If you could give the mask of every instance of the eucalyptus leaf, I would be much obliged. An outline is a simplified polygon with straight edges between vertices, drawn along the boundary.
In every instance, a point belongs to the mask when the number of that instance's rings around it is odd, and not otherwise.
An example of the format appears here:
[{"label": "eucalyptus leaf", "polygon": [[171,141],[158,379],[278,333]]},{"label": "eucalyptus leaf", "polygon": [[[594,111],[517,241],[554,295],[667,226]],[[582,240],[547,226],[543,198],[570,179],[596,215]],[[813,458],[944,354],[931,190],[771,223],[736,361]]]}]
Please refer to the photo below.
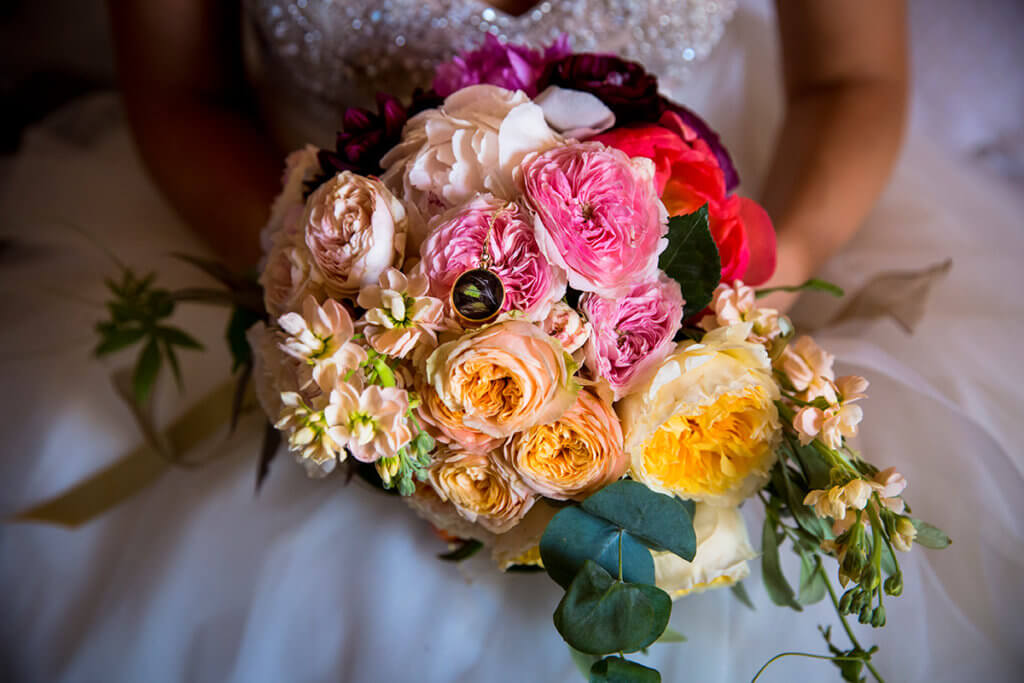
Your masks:
[{"label": "eucalyptus leaf", "polygon": [[797,601],[803,605],[814,604],[821,601],[825,597],[826,591],[825,579],[812,554],[800,551],[801,564],[800,585]]},{"label": "eucalyptus leaf", "polygon": [[151,337],[140,353],[134,369],[132,381],[133,393],[137,404],[142,405],[148,399],[160,369],[162,357],[160,353],[158,341]]},{"label": "eucalyptus leaf", "polygon": [[667,593],[652,585],[629,583],[616,580],[597,563],[587,560],[570,585],[554,614],[554,621],[556,628],[569,645],[582,652],[592,654],[603,654],[615,652],[633,652],[643,649],[657,640],[666,628],[671,610],[671,600]]},{"label": "eucalyptus leaf", "polygon": [[917,532],[915,541],[926,548],[935,549],[941,549],[949,546],[952,542],[950,538],[938,528],[919,519],[910,518]]},{"label": "eucalyptus leaf", "polygon": [[653,584],[655,580],[653,559],[649,550],[629,533],[603,519],[593,516],[577,506],[569,506],[558,512],[547,525],[539,545],[542,562],[552,579],[564,587],[569,586],[586,561],[593,560],[613,576],[618,576],[619,570],[621,536],[621,566],[623,579],[632,582]]},{"label": "eucalyptus leaf", "polygon": [[799,285],[773,287],[756,290],[755,294],[756,298],[760,298],[775,292],[788,292],[817,291],[824,292],[836,297],[840,297],[844,296],[844,290],[833,283],[817,278],[812,278]]},{"label": "eucalyptus leaf", "polygon": [[594,663],[590,670],[589,683],[661,683],[661,677],[659,671],[620,657],[608,657]]},{"label": "eucalyptus leaf", "polygon": [[691,214],[669,218],[668,227],[668,245],[659,258],[659,268],[679,283],[685,303],[683,317],[686,318],[702,310],[710,303],[713,292],[721,278],[721,264],[718,249],[709,228],[708,208],[706,204]]},{"label": "eucalyptus leaf", "polygon": [[763,527],[762,546],[762,577],[770,599],[776,604],[790,607],[797,611],[802,611],[801,605],[797,602],[792,588],[782,573],[778,550],[781,540],[777,534],[775,523],[768,517]]},{"label": "eucalyptus leaf", "polygon": [[627,531],[653,550],[668,550],[688,561],[692,560],[696,551],[696,538],[689,509],[679,499],[652,491],[642,483],[625,479],[609,485],[585,499],[581,504],[584,511],[608,521]]}]

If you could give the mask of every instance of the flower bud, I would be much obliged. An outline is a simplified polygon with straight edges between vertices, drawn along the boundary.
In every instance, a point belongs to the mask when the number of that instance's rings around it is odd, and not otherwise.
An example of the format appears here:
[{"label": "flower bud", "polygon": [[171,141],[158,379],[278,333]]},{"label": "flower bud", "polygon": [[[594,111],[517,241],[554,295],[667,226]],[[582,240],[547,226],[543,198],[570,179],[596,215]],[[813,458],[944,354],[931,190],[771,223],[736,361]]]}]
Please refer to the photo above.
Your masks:
[{"label": "flower bud", "polygon": [[878,569],[874,564],[869,562],[863,569],[859,582],[864,591],[873,592],[878,585],[880,577]]},{"label": "flower bud", "polygon": [[398,474],[401,464],[399,456],[393,456],[389,457],[382,457],[374,464],[382,481],[385,485],[389,484],[394,477]]},{"label": "flower bud", "polygon": [[842,596],[839,603],[839,609],[841,614],[848,614],[851,612],[852,604],[861,591],[857,586],[846,591]]},{"label": "flower bud", "polygon": [[864,606],[860,611],[858,617],[858,622],[862,624],[866,624],[870,623],[872,615],[873,610],[868,606]]},{"label": "flower bud", "polygon": [[902,595],[903,587],[902,573],[897,573],[885,580],[884,585],[885,592],[889,595],[894,596]]},{"label": "flower bud", "polygon": [[870,623],[871,623],[872,627],[878,628],[884,626],[886,622],[886,614],[884,606],[879,605],[872,611]]}]

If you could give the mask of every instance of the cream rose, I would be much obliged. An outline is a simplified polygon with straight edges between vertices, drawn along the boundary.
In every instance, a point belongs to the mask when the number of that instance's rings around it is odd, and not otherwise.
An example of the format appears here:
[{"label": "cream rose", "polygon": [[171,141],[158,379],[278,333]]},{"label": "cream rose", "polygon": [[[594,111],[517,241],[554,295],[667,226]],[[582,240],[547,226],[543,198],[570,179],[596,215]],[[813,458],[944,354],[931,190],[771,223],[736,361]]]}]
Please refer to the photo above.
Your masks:
[{"label": "cream rose", "polygon": [[712,588],[732,585],[749,575],[748,560],[755,558],[757,554],[750,544],[746,525],[738,509],[734,507],[721,507],[697,503],[693,523],[697,541],[696,554],[691,563],[669,552],[655,552],[654,556],[656,585],[667,592],[673,599]]},{"label": "cream rose", "polygon": [[317,156],[318,148],[312,145],[308,145],[303,148],[291,152],[286,158],[281,180],[282,189],[272,204],[268,221],[261,234],[261,242],[264,252],[269,252],[273,245],[285,242],[294,242],[300,227],[299,221],[305,204],[304,187],[306,182],[313,179],[321,170]]},{"label": "cream rose", "polygon": [[782,427],[774,401],[780,396],[764,346],[747,341],[752,324],[742,323],[717,329],[705,335],[701,343],[684,342],[661,365],[653,379],[618,405],[625,435],[625,448],[631,458],[631,476],[658,491],[717,505],[733,506],[752,494],[768,481]]},{"label": "cream rose", "polygon": [[320,186],[308,199],[303,220],[305,246],[309,249],[310,258],[327,290],[332,296],[353,297],[365,286],[375,284],[387,268],[402,265],[410,222],[416,219],[394,195],[378,180],[364,177],[345,171]]},{"label": "cream rose", "polygon": [[383,157],[381,164],[386,170],[381,179],[399,195],[416,205],[425,217],[465,202],[478,194],[489,193],[503,199],[514,199],[517,193],[512,174],[527,154],[548,149],[560,143],[562,138],[546,124],[543,110],[520,91],[511,91],[491,85],[476,85],[459,90],[448,97],[440,108],[427,110],[410,119],[403,130],[401,142]]},{"label": "cream rose", "polygon": [[581,499],[621,477],[626,470],[628,460],[622,449],[622,431],[617,417],[608,402],[602,400],[588,390],[580,390],[573,406],[554,422],[537,426],[516,434],[505,443],[504,457],[534,492],[553,499]]},{"label": "cream rose", "polygon": [[573,377],[575,363],[564,351],[560,343],[533,324],[518,320],[507,320],[467,333],[457,340],[440,345],[426,360],[426,378],[449,410],[460,415],[465,426],[497,438],[503,438],[536,425],[557,420],[574,402],[578,387]]},{"label": "cream rose", "polygon": [[465,520],[477,523],[490,532],[500,534],[508,531],[522,519],[537,498],[523,483],[514,472],[506,468],[496,454],[475,454],[439,448],[428,471],[430,483],[442,501],[449,501]]}]

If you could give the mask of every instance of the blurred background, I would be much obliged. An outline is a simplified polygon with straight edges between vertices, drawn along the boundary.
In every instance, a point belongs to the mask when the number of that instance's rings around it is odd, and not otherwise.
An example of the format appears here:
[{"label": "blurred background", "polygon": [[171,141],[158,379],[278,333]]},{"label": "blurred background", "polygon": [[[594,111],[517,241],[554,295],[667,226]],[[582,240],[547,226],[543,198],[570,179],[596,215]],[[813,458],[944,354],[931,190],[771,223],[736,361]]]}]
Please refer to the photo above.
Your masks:
[{"label": "blurred background", "polygon": [[[948,142],[948,147],[967,162],[983,166],[1003,176],[1024,190],[1024,0],[909,0],[914,83],[912,117],[934,137]],[[16,152],[24,127],[59,110],[61,105],[83,94],[116,87],[104,1],[100,0],[4,0],[0,8],[0,173],[5,159]]]}]

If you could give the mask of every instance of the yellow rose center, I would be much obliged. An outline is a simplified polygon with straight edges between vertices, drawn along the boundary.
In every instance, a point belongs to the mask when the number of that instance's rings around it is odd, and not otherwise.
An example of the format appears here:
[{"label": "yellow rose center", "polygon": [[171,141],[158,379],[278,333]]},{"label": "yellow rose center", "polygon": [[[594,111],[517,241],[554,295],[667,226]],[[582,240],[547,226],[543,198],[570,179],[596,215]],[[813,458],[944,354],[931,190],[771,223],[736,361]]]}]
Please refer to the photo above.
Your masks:
[{"label": "yellow rose center", "polygon": [[485,515],[491,514],[504,508],[509,500],[509,494],[502,481],[485,467],[480,465],[465,467],[455,465],[446,473],[447,483],[447,490],[455,503],[461,507]]},{"label": "yellow rose center", "polygon": [[519,412],[523,397],[523,391],[518,380],[506,369],[491,363],[467,364],[462,381],[464,389],[464,405],[471,406],[475,412],[484,417],[500,422],[511,419]]},{"label": "yellow rose center", "polygon": [[771,457],[773,444],[772,431],[766,427],[766,408],[769,404],[764,387],[756,386],[737,394],[725,394],[693,415],[675,415],[662,425],[643,448],[644,468],[648,475],[670,490],[695,495],[718,495],[727,492]]},{"label": "yellow rose center", "polygon": [[537,427],[526,433],[516,449],[521,455],[518,464],[519,470],[540,480],[559,484],[566,484],[577,480],[596,464],[592,446],[583,434],[561,422],[557,422]]}]

